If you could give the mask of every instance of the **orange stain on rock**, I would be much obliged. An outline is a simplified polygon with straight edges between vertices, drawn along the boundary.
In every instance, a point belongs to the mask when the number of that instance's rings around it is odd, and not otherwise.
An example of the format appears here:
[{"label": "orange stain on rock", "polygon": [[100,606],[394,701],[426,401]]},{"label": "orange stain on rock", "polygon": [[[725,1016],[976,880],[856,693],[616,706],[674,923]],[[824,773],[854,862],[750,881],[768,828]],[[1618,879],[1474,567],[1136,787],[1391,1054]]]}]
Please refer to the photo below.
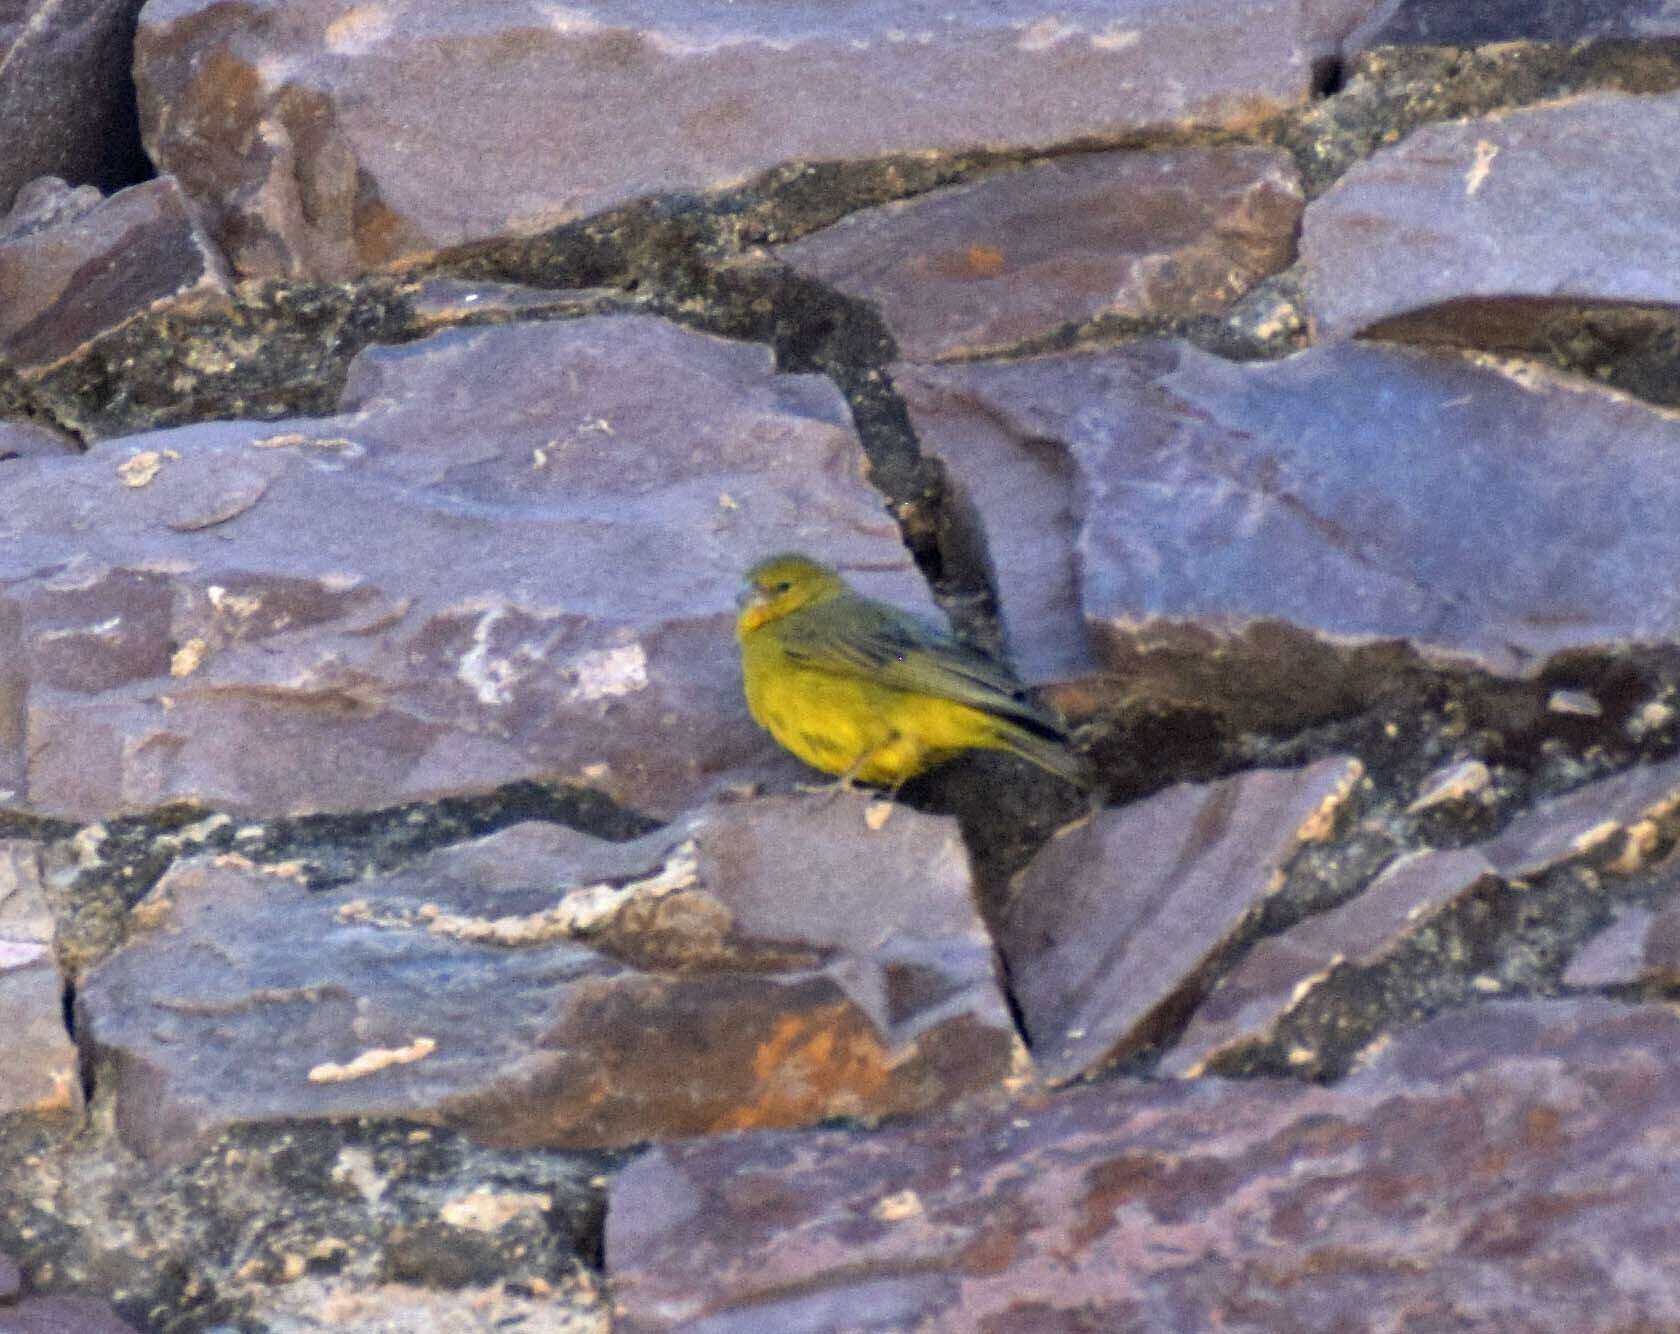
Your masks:
[{"label": "orange stain on rock", "polygon": [[956,279],[980,279],[997,277],[1007,269],[1007,259],[1002,251],[990,245],[973,243],[964,250],[937,256],[932,263],[932,268],[943,276]]},{"label": "orange stain on rock", "polygon": [[833,1116],[889,1110],[881,1100],[891,1078],[891,1055],[870,1031],[860,1027],[847,1006],[833,1006],[812,1013],[779,1015],[767,1037],[758,1044],[752,1063],[753,1086],[743,1101],[720,1116],[713,1127],[714,1132],[794,1126]]}]

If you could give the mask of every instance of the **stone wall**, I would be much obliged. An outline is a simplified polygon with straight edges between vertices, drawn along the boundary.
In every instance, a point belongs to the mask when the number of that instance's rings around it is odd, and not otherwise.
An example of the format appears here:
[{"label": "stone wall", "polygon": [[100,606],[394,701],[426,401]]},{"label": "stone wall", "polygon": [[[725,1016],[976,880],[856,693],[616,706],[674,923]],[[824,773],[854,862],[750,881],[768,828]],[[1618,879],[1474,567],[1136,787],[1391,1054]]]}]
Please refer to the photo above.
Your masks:
[{"label": "stone wall", "polygon": [[[1461,5],[1424,0],[731,3],[154,0],[149,4],[20,2],[1,24],[0,294],[0,1330],[1660,1329],[1680,1325],[1669,1218],[1680,1168],[1680,418],[1680,22],[1659,2]],[[752,723],[732,627],[742,571],[792,548],[1001,657],[1065,717],[1094,778],[1088,793],[1005,754],[967,754],[884,794],[803,791],[812,775]]]}]

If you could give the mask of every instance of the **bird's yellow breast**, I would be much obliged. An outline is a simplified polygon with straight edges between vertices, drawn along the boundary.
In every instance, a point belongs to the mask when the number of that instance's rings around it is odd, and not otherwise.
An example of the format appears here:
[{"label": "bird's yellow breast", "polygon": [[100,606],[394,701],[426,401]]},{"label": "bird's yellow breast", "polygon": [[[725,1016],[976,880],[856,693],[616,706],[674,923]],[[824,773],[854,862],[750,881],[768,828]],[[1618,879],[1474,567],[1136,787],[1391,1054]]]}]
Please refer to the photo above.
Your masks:
[{"label": "bird's yellow breast", "polygon": [[897,785],[948,756],[972,747],[997,745],[992,721],[977,709],[949,700],[896,689],[861,677],[813,668],[790,658],[778,643],[772,626],[741,633],[743,677],[747,703],[753,718],[787,749],[813,768],[832,774],[849,774],[860,781]]}]

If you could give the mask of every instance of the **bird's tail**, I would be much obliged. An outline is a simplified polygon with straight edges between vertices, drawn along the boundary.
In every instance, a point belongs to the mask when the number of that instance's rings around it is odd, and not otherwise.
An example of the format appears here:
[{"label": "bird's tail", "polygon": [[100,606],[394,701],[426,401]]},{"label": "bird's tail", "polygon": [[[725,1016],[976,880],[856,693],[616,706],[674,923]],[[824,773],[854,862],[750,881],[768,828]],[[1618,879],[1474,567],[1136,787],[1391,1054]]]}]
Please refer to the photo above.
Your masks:
[{"label": "bird's tail", "polygon": [[1084,788],[1091,786],[1092,777],[1088,763],[1066,737],[1052,733],[1047,728],[1043,733],[1006,721],[998,730],[998,741],[1003,748],[1074,785]]}]

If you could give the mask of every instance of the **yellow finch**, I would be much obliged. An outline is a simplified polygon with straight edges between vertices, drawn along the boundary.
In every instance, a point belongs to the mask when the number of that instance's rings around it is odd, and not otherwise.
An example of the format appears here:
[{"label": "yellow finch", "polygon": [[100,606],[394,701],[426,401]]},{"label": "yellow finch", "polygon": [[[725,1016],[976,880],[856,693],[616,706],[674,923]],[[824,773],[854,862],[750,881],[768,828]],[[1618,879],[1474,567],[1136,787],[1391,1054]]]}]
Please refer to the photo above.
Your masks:
[{"label": "yellow finch", "polygon": [[737,623],[746,699],[753,718],[783,746],[816,769],[850,780],[896,786],[940,762],[969,749],[1007,750],[1072,783],[1083,783],[1086,772],[1056,717],[1033,701],[1007,668],[912,613],[855,593],[833,569],[799,554],[784,554],[759,562],[746,574]]}]

